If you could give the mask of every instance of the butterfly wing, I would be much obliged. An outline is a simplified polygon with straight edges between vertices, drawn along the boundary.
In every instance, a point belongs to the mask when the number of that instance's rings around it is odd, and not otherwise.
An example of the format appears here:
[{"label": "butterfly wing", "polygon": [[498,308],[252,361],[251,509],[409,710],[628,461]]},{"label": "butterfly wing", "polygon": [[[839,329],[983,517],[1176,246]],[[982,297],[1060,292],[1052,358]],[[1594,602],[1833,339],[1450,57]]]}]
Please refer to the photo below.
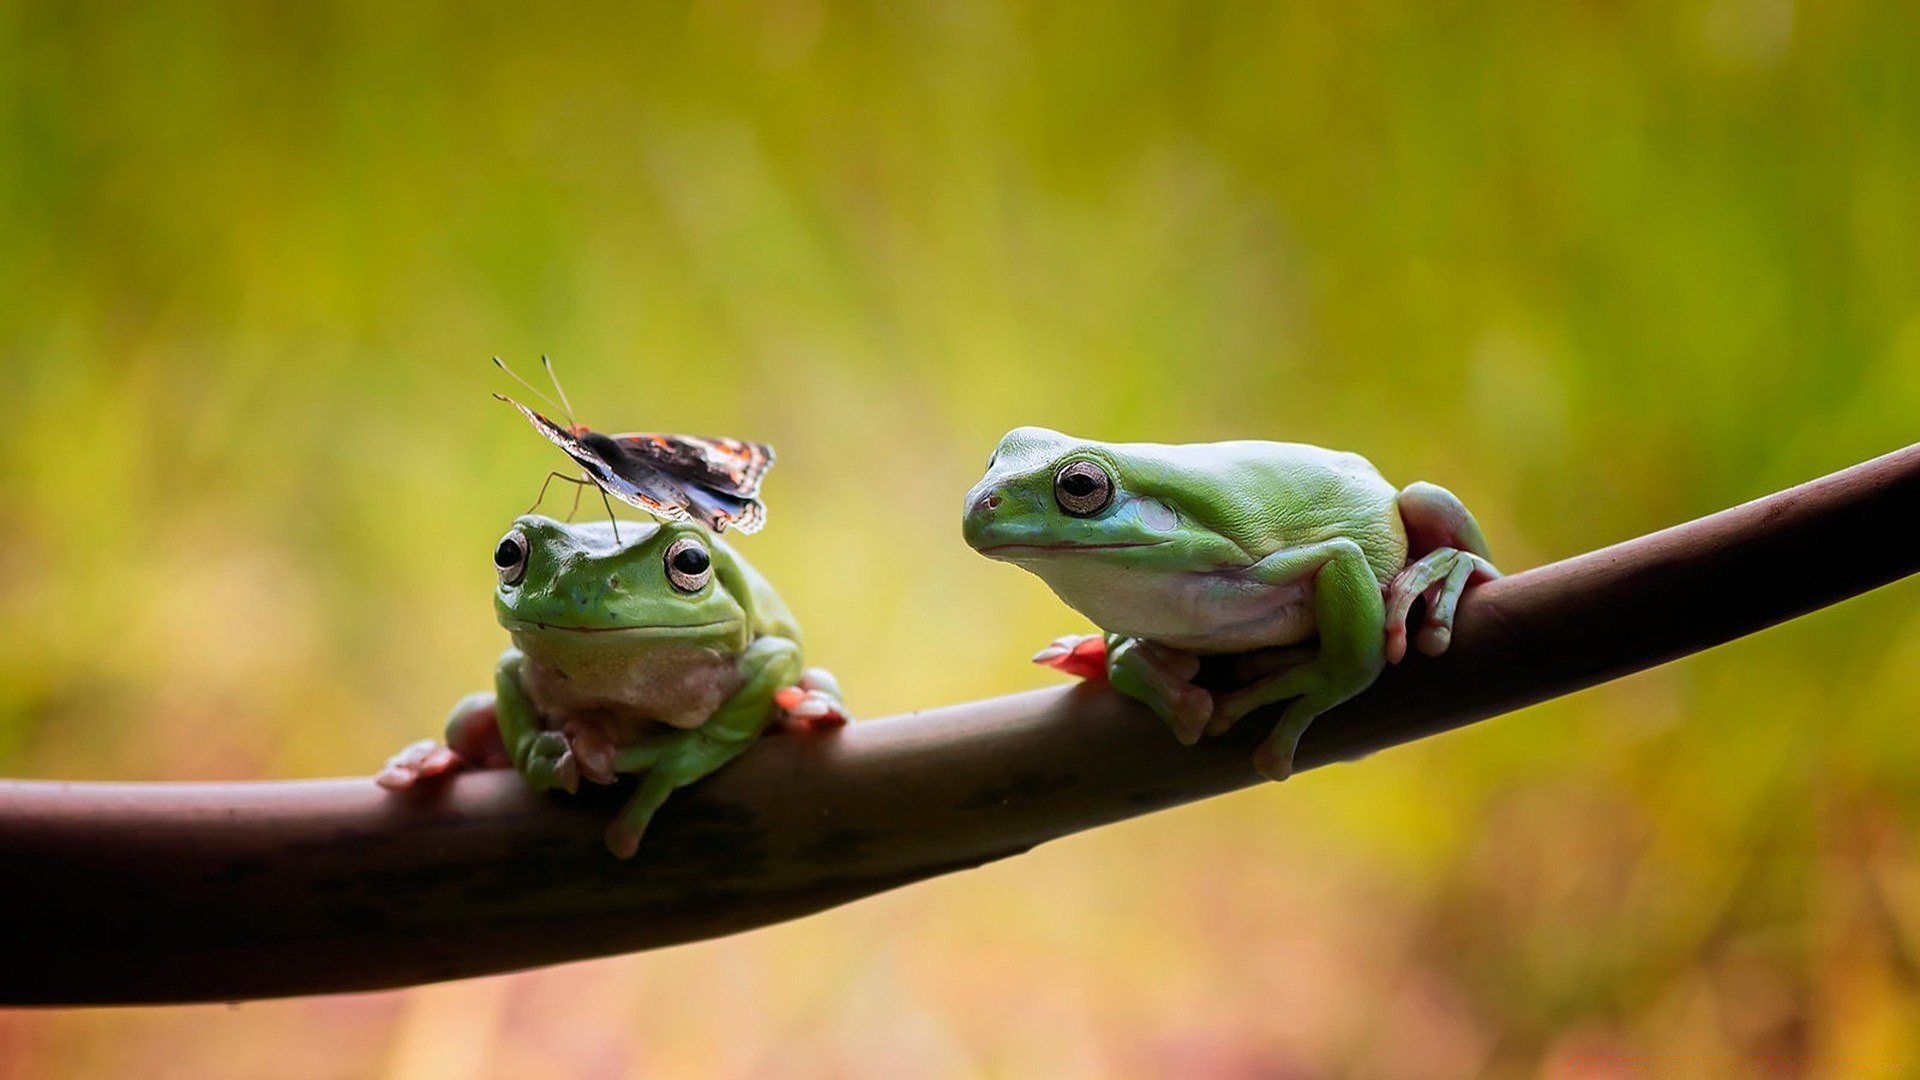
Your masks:
[{"label": "butterfly wing", "polygon": [[537,430],[565,451],[605,493],[667,520],[696,520],[717,534],[732,527],[747,535],[758,531],[765,522],[765,507],[755,498],[761,478],[774,460],[771,446],[740,440],[657,434],[604,435],[560,425],[509,397],[494,395],[519,410]]},{"label": "butterfly wing", "polygon": [[608,462],[614,473],[635,486],[683,507],[693,518],[718,534],[732,527],[748,534],[758,531],[765,519],[765,508],[756,498],[740,494],[730,478],[723,478],[723,485],[712,485],[685,473],[699,470],[672,471],[661,458],[633,448],[637,445],[658,450],[661,442],[685,444],[686,436],[642,436],[637,444],[633,436],[611,437],[590,433],[583,436],[583,442]]},{"label": "butterfly wing", "polygon": [[627,433],[608,436],[627,453],[668,474],[741,499],[756,499],[763,476],[775,462],[774,450],[766,444],[744,440],[657,433]]},{"label": "butterfly wing", "polygon": [[691,518],[684,501],[670,497],[675,493],[670,485],[642,484],[624,475],[597,450],[584,442],[570,430],[516,401],[496,393],[495,397],[512,405],[542,434],[569,455],[601,490],[620,500],[664,519],[682,521]]},{"label": "butterfly wing", "polygon": [[709,528],[718,533],[732,527],[745,535],[755,533],[765,524],[765,506],[756,499],[742,498],[692,483],[683,483],[681,490],[689,499],[689,512]]}]

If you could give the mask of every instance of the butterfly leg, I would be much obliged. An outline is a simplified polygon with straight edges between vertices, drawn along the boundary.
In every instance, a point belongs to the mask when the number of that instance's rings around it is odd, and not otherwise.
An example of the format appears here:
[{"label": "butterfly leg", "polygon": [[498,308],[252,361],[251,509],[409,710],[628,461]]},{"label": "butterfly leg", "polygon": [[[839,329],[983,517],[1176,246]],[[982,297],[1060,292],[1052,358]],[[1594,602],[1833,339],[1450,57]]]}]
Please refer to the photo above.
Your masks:
[{"label": "butterfly leg", "polygon": [[582,490],[590,480],[583,476],[575,486],[575,494],[566,519],[568,523],[572,522],[577,514]]},{"label": "butterfly leg", "polygon": [[[590,480],[569,476],[555,471],[548,474],[543,483],[534,503],[523,513],[530,514],[539,508],[552,481],[556,478],[568,483],[577,485],[576,490],[575,508],[577,509],[578,497],[578,486],[591,484]],[[571,512],[568,519],[571,520]]]},{"label": "butterfly leg", "polygon": [[601,497],[609,518],[616,545],[621,543],[618,527],[618,520],[613,511],[609,497],[604,489],[599,489]]}]

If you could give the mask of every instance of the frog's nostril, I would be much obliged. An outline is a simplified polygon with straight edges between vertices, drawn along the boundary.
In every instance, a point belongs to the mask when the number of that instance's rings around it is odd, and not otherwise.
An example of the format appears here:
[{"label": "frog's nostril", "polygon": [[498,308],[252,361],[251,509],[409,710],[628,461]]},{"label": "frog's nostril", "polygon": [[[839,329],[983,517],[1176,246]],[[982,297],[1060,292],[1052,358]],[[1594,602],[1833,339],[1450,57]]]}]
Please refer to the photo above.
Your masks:
[{"label": "frog's nostril", "polygon": [[621,579],[616,575],[608,577],[608,586],[610,590],[617,592],[621,590]]},{"label": "frog's nostril", "polygon": [[976,503],[976,509],[987,511],[991,511],[997,509],[1001,502],[1000,496],[996,493],[991,493],[979,499]]}]

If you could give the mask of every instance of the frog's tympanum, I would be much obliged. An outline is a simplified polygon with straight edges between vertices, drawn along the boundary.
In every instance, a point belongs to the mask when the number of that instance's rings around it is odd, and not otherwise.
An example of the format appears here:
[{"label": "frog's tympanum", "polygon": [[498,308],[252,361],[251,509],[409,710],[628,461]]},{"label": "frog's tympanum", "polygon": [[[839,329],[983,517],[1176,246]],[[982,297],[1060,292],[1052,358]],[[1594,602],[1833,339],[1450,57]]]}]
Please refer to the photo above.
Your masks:
[{"label": "frog's tympanum", "polygon": [[[1034,659],[1083,677],[1107,676],[1115,689],[1150,706],[1185,744],[1223,732],[1256,708],[1290,699],[1255,759],[1260,771],[1276,780],[1289,776],[1298,739],[1316,716],[1367,688],[1387,665],[1405,657],[1411,606],[1424,596],[1425,613],[1413,642],[1427,656],[1447,649],[1457,602],[1469,583],[1498,576],[1477,523],[1457,498],[1431,483],[1395,489],[1361,456],[1299,444],[1253,441],[1181,445],[1100,443],[1028,426],[1005,435],[965,500],[964,537],[980,553],[1028,569],[1107,634],[1061,638]],[[1218,692],[1193,684],[1204,655],[1248,654],[1240,671],[1255,673],[1239,686]]]},{"label": "frog's tympanum", "polygon": [[694,523],[620,523],[617,538],[610,522],[573,525],[530,514],[517,519],[493,552],[496,613],[514,643],[498,660],[494,695],[474,695],[458,704],[448,722],[447,747],[418,743],[396,756],[378,780],[396,790],[465,764],[513,765],[535,791],[576,790],[581,780],[612,784],[619,774],[641,774],[637,789],[606,832],[607,847],[622,858],[633,855],[652,816],[674,790],[708,775],[746,751],[770,724],[803,729],[835,728],[846,721],[835,680],[823,670],[803,668],[798,625],[767,581],[724,542]]}]

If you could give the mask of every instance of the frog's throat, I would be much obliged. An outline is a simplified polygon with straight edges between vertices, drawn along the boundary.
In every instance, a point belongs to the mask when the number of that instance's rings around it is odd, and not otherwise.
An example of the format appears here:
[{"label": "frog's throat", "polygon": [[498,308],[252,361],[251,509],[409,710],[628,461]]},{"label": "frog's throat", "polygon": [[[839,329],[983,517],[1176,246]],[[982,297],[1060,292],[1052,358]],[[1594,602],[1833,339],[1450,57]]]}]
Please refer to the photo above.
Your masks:
[{"label": "frog's throat", "polygon": [[730,635],[738,631],[741,625],[740,620],[721,620],[701,623],[640,625],[572,626],[515,618],[502,618],[501,623],[511,633],[558,639],[597,639],[608,643],[640,639],[682,639],[693,640]]}]

